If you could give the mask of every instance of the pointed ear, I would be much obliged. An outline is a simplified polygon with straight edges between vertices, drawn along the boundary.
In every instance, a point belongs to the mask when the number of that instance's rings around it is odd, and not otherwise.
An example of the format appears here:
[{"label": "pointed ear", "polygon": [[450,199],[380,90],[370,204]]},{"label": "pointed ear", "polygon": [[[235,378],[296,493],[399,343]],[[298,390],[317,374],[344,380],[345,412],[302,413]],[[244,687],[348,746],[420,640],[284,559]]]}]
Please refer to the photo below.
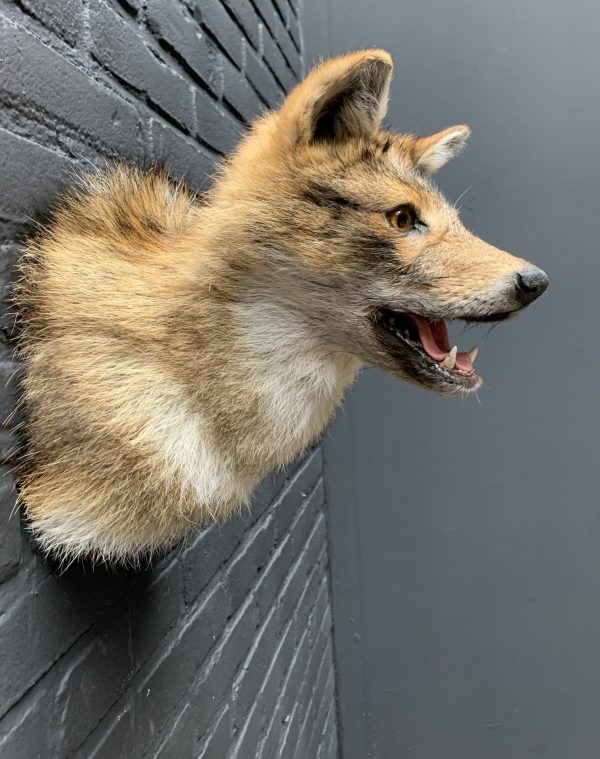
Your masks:
[{"label": "pointed ear", "polygon": [[463,149],[470,134],[470,129],[465,124],[451,127],[433,135],[416,139],[413,146],[414,161],[417,166],[425,175],[429,176],[438,170]]},{"label": "pointed ear", "polygon": [[279,116],[279,128],[283,129],[293,144],[305,144],[321,140],[343,140],[350,137],[371,135],[379,126],[386,112],[392,65],[391,55],[382,50],[366,50],[331,59],[316,67],[292,92],[283,104]]}]

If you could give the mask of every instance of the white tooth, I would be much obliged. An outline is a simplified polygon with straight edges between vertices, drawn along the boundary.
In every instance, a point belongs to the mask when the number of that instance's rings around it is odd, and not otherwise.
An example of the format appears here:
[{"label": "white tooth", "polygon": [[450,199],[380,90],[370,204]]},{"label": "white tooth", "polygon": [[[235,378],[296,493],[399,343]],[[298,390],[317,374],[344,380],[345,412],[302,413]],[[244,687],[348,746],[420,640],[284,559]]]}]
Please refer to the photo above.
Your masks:
[{"label": "white tooth", "polygon": [[478,354],[478,347],[473,347],[469,352],[472,364],[474,362]]},{"label": "white tooth", "polygon": [[456,361],[456,358],[458,350],[457,346],[454,346],[446,356],[440,364],[444,368],[450,370],[454,369]]}]

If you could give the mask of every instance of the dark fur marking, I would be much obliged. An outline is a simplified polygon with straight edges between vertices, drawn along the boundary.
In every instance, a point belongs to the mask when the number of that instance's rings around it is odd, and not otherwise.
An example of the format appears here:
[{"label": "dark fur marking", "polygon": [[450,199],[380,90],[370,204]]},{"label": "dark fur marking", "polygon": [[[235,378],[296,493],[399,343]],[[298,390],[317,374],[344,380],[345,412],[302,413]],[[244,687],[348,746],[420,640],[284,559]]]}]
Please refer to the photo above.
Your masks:
[{"label": "dark fur marking", "polygon": [[142,226],[150,231],[157,233],[163,232],[159,223],[155,220],[149,217],[142,217],[141,222]]},{"label": "dark fur marking", "polygon": [[353,250],[360,254],[365,254],[370,257],[391,258],[397,261],[397,256],[396,247],[393,241],[388,238],[379,235],[373,232],[364,231],[353,236],[350,242]]},{"label": "dark fur marking", "polygon": [[394,141],[392,137],[391,136],[387,136],[383,143],[381,147],[381,150],[383,154],[387,153],[392,146]]},{"label": "dark fur marking", "polygon": [[126,236],[130,235],[135,233],[135,227],[130,223],[131,211],[129,213],[122,209],[117,209],[114,214],[114,222],[117,228]]},{"label": "dark fur marking", "polygon": [[377,159],[375,154],[371,146],[366,146],[361,153],[358,158],[358,162],[363,162],[373,165],[371,164],[377,163]]},{"label": "dark fur marking", "polygon": [[305,186],[302,190],[302,195],[303,199],[324,208],[330,209],[333,206],[356,209],[361,208],[358,204],[351,200],[342,196],[330,187],[313,182]]}]

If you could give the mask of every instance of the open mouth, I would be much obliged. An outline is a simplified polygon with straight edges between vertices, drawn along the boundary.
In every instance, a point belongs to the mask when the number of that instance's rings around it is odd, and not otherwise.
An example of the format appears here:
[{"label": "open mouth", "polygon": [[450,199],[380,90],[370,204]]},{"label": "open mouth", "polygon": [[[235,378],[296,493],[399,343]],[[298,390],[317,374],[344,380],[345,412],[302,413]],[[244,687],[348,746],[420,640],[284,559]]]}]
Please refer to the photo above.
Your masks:
[{"label": "open mouth", "polygon": [[[401,370],[420,384],[445,392],[470,391],[477,389],[483,380],[475,372],[473,366],[478,350],[476,346],[467,351],[459,351],[457,346],[450,346],[446,324],[443,319],[430,319],[411,313],[398,312],[387,308],[380,308],[376,314],[374,328],[379,341]],[[499,314],[494,321],[506,318],[507,314]],[[464,321],[481,321],[477,318]]]}]

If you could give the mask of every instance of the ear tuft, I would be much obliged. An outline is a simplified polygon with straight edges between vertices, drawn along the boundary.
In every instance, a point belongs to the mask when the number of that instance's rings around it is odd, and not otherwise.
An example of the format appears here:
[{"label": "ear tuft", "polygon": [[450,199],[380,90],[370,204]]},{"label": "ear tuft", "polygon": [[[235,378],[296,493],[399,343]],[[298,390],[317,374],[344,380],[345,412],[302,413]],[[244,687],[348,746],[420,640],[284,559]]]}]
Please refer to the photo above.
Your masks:
[{"label": "ear tuft", "polygon": [[393,61],[387,52],[380,50],[366,50],[331,59],[316,67],[301,84],[297,86],[283,104],[280,115],[281,121],[292,140],[296,143],[306,144],[315,141],[347,139],[351,137],[368,136],[377,130],[386,112]]},{"label": "ear tuft", "polygon": [[470,128],[465,125],[457,125],[449,128],[433,135],[416,139],[413,146],[413,153],[416,166],[423,173],[428,176],[436,172],[463,149],[470,134]]}]

